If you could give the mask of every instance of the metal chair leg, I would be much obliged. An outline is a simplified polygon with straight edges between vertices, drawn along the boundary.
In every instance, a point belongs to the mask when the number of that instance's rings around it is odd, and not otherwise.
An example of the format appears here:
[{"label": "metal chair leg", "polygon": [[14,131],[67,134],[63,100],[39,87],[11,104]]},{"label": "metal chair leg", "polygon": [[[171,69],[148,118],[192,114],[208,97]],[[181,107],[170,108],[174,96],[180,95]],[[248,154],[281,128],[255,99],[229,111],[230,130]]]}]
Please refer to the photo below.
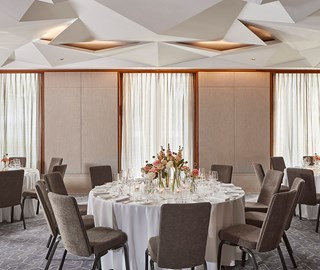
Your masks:
[{"label": "metal chair leg", "polygon": [[91,269],[94,270],[95,270],[97,266],[100,259],[100,256],[99,255],[95,255],[95,257],[93,265]]},{"label": "metal chair leg", "polygon": [[52,236],[50,233],[46,246],[46,248],[49,248],[52,238]]},{"label": "metal chair leg", "polygon": [[40,203],[38,199],[37,202],[37,208],[36,213],[38,216],[39,213]]},{"label": "metal chair leg", "polygon": [[318,213],[317,217],[316,230],[314,230],[318,233],[319,224],[320,212],[320,206],[318,203]]},{"label": "metal chair leg", "polygon": [[60,235],[56,240],[57,241],[52,241],[54,244],[50,253],[50,255],[47,262],[45,269],[46,270],[50,269],[49,268],[53,257],[56,249],[59,243],[61,238],[60,239]]},{"label": "metal chair leg", "polygon": [[51,243],[47,252],[45,259],[48,260],[48,259],[53,248],[57,238],[57,235],[55,235],[51,241]]},{"label": "metal chair leg", "polygon": [[23,222],[23,226],[25,230],[26,229],[26,225],[24,215],[24,209],[22,204],[20,204],[21,208],[21,218]]},{"label": "metal chair leg", "polygon": [[222,248],[225,242],[223,241],[222,240],[219,244],[218,251],[217,266],[217,270],[220,270],[221,262],[221,260]]},{"label": "metal chair leg", "polygon": [[145,270],[148,270],[148,249],[146,249],[145,254]]},{"label": "metal chair leg", "polygon": [[58,269],[61,270],[62,270],[64,264],[65,258],[67,254],[67,250],[65,248],[63,255]]},{"label": "metal chair leg", "polygon": [[14,206],[12,206],[11,209],[11,223],[13,223],[14,211]]},{"label": "metal chair leg", "polygon": [[204,270],[207,270],[207,265],[206,260],[203,265]]},{"label": "metal chair leg", "polygon": [[285,245],[291,260],[294,268],[297,268],[297,265],[293,256],[293,251],[289,241],[287,237],[285,232],[283,232],[282,238],[283,238]]},{"label": "metal chair leg", "polygon": [[246,248],[242,247],[239,248],[246,253],[248,253],[249,256],[253,264],[253,268],[256,270],[258,270],[258,266],[254,255],[252,251]]},{"label": "metal chair leg", "polygon": [[124,251],[124,255],[125,259],[126,270],[130,270],[129,256],[128,252],[128,248],[126,244],[123,246]]},{"label": "metal chair leg", "polygon": [[246,259],[245,261],[246,257],[246,251],[245,253],[242,249],[242,253],[241,266],[244,267],[245,265],[245,263]]},{"label": "metal chair leg", "polygon": [[278,246],[277,249],[281,262],[284,270],[287,270],[286,264],[281,250],[280,246]]},{"label": "metal chair leg", "polygon": [[151,270],[154,270],[154,262],[151,258],[150,260],[150,264]]},{"label": "metal chair leg", "polygon": [[301,204],[298,205],[299,209],[299,219],[302,220],[302,216],[301,211],[302,213],[301,208]]}]

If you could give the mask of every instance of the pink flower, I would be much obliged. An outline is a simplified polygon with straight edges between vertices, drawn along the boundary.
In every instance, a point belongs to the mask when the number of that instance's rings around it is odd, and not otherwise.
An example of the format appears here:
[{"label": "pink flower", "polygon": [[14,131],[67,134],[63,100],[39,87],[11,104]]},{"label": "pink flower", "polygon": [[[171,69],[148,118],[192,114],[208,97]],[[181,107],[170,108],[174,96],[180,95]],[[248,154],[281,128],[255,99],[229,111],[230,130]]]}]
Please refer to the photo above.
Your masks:
[{"label": "pink flower", "polygon": [[187,166],[182,166],[181,169],[181,171],[185,171],[186,172],[190,170],[191,169]]},{"label": "pink flower", "polygon": [[161,162],[160,160],[156,160],[153,162],[153,166],[158,166],[162,163]]},{"label": "pink flower", "polygon": [[199,170],[197,169],[193,169],[191,173],[193,177],[195,177],[199,175]]}]

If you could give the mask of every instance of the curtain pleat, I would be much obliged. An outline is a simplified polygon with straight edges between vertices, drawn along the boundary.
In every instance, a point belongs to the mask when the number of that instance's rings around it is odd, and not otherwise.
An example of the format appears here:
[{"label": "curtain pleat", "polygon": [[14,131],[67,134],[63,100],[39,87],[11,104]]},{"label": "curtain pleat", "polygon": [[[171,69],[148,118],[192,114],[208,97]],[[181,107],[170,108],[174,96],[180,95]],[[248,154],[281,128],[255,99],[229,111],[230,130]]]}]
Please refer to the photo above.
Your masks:
[{"label": "curtain pleat", "polygon": [[140,172],[140,168],[143,167],[146,161],[152,161],[154,156],[159,152],[161,146],[166,148],[169,143],[173,151],[177,151],[179,146],[185,147],[183,153],[185,158],[192,168],[193,160],[194,124],[194,100],[193,75],[186,73],[125,73],[123,76],[123,102],[122,151],[121,155],[122,159],[122,169],[132,168],[137,176]]}]

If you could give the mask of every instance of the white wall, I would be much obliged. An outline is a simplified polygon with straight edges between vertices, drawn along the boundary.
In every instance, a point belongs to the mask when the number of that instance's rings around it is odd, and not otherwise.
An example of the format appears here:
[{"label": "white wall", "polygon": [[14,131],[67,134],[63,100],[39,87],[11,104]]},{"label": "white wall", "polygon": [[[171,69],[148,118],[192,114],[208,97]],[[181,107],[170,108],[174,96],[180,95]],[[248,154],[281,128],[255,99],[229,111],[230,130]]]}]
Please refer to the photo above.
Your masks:
[{"label": "white wall", "polygon": [[108,164],[112,166],[113,171],[117,171],[118,154],[117,123],[117,72],[47,72],[45,75],[45,86],[44,90],[45,108],[45,169],[46,171],[51,158],[55,156],[65,158],[63,163],[68,164],[67,173],[65,177],[65,182],[69,192],[81,193],[86,192],[90,189],[89,166],[96,165]]},{"label": "white wall", "polygon": [[257,191],[259,188],[259,184],[255,177],[251,163],[254,162],[262,163],[265,170],[269,168],[270,146],[270,74],[266,72],[199,72],[199,165],[208,170],[213,163],[220,164],[228,164],[233,165],[234,169],[233,182],[244,187],[248,191]]}]

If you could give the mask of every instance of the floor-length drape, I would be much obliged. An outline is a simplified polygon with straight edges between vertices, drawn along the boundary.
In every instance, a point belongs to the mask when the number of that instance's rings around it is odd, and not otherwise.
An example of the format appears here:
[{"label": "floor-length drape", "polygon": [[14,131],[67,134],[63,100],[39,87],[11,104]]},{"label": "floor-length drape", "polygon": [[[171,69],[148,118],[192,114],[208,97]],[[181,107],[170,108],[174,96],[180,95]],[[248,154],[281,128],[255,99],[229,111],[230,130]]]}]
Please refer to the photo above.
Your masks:
[{"label": "floor-length drape", "polygon": [[4,73],[0,75],[0,152],[1,158],[6,152],[9,156],[24,156],[27,158],[27,162],[26,166],[36,168],[38,164],[40,147],[40,83],[39,74],[35,73],[21,73],[23,74],[12,73],[8,74]]},{"label": "floor-length drape", "polygon": [[161,146],[166,148],[169,142],[172,151],[178,151],[179,146],[185,147],[183,153],[191,168],[193,164],[194,128],[194,97],[193,74],[185,73],[125,73],[123,76],[123,109],[122,142],[122,151],[121,155],[122,169],[134,169],[136,175],[144,165],[146,161],[152,161],[154,156],[159,152]]},{"label": "floor-length drape", "polygon": [[274,101],[274,134],[273,141],[274,145],[273,154],[283,156],[286,162],[287,166],[294,166],[302,164],[302,157],[305,155],[314,155],[316,151],[319,155],[320,153],[320,91],[320,74],[306,73],[301,74],[297,73],[293,74],[276,74],[275,78]]}]

